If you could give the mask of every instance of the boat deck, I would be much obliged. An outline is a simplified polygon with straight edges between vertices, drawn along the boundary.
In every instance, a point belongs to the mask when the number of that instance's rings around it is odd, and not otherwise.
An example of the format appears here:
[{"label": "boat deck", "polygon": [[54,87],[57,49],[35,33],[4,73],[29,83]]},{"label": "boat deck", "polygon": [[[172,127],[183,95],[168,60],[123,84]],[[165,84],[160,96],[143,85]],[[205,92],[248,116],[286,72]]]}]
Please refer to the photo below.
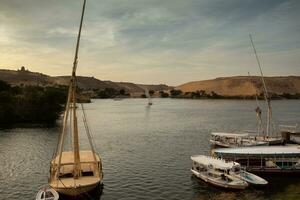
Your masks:
[{"label": "boat deck", "polygon": [[82,187],[92,185],[94,185],[100,182],[102,178],[93,176],[89,176],[87,177],[81,177],[77,179],[72,178],[74,177],[68,178],[62,178],[58,180],[53,180],[50,182],[50,186],[54,188],[71,188]]},{"label": "boat deck", "polygon": [[[75,164],[74,163],[74,152],[72,151],[68,151],[66,152],[62,152],[61,165]],[[94,158],[92,151],[81,151],[79,152],[80,156],[80,163],[90,163],[95,161]],[[52,164],[56,163],[56,165],[59,161],[59,156],[56,156],[51,162]],[[98,154],[95,153],[95,155],[97,162],[101,161],[101,160]]]}]

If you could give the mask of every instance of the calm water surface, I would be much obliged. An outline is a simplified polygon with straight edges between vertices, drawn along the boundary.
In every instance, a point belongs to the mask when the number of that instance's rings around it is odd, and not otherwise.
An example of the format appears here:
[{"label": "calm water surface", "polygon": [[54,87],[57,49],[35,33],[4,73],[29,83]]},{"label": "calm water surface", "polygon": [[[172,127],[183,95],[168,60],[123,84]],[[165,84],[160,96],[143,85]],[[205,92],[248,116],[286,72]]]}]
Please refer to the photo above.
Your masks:
[{"label": "calm water surface", "polygon": [[[90,127],[93,133],[95,145],[103,160],[104,174],[104,187],[102,195],[96,198],[104,200],[125,199],[131,200],[138,199],[183,199],[200,200],[213,199],[217,200],[238,199],[250,200],[271,199],[300,199],[300,177],[265,177],[270,183],[265,189],[250,188],[240,192],[228,191],[212,187],[192,177],[190,171],[191,163],[190,156],[196,154],[209,154],[209,132],[216,131],[255,130],[256,124],[254,109],[256,105],[255,101],[215,100],[188,100],[154,99],[154,106],[146,107],[147,100],[143,99],[125,99],[121,101],[105,100],[95,100],[90,104],[85,105]],[[47,183],[49,168],[49,162],[52,156],[58,137],[59,128],[29,128],[23,129],[19,128],[8,130],[0,130],[0,199],[33,200],[39,187]],[[295,124],[300,122],[300,101],[295,100],[283,101],[273,101],[274,118],[281,123]],[[81,138],[81,148],[87,147],[88,141],[82,133]],[[80,130],[83,130],[83,122],[79,120]]]}]

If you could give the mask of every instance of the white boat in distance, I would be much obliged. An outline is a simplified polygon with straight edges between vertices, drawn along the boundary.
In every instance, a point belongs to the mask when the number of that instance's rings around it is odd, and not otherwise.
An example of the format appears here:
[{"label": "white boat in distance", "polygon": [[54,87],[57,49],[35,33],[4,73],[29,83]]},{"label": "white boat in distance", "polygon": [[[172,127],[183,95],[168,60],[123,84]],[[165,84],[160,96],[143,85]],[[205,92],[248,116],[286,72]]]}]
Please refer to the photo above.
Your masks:
[{"label": "white boat in distance", "polygon": [[146,87],[145,92],[145,96],[147,97],[148,101],[148,106],[151,106],[153,104],[152,101],[151,96],[148,89]]},{"label": "white boat in distance", "polygon": [[230,189],[236,189],[240,190],[244,189],[248,187],[248,183],[245,181],[229,173],[235,165],[239,165],[238,163],[234,162],[225,162],[224,160],[215,158],[209,156],[201,155],[194,155],[196,156],[191,156],[193,163],[191,171],[195,176],[201,179],[206,182],[219,187]]},{"label": "white boat in distance", "polygon": [[246,147],[253,146],[261,146],[268,145],[268,143],[269,142],[256,140],[256,138],[249,135],[249,133],[230,133],[216,132],[212,132],[211,135],[210,143],[213,145],[223,147],[230,148],[228,147],[233,147],[248,146]]},{"label": "white boat in distance", "polygon": [[53,189],[49,187],[43,187],[45,188],[41,188],[38,192],[36,196],[36,200],[58,200],[59,198],[59,194]]}]

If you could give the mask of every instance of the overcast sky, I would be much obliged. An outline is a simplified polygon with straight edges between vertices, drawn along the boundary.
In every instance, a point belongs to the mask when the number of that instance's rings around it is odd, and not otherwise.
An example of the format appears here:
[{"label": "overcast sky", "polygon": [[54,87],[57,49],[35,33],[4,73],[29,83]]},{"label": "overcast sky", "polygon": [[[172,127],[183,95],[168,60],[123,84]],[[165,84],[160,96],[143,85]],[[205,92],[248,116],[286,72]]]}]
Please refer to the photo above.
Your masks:
[{"label": "overcast sky", "polygon": [[[209,79],[222,76],[247,75],[248,70],[253,75],[258,74],[258,69],[248,36],[251,32],[266,76],[283,75],[300,75],[300,0],[146,0],[87,0],[86,13],[82,33],[82,37],[79,55],[78,75],[93,76],[102,80],[125,81],[140,83],[165,83],[171,85],[178,85],[189,81]],[[37,71],[51,75],[69,75],[71,70],[82,4],[82,0],[0,0],[0,68],[11,69],[16,69],[23,65],[33,71]]]}]

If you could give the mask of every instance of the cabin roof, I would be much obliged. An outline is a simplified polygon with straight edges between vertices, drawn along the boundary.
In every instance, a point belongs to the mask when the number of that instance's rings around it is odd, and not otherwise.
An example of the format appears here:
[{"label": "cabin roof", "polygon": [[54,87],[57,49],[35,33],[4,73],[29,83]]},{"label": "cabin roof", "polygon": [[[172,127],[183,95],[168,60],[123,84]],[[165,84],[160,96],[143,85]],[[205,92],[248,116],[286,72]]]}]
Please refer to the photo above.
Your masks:
[{"label": "cabin roof", "polygon": [[[94,162],[94,159],[92,151],[81,151],[79,152],[80,156],[80,161],[81,163],[85,163]],[[74,152],[72,151],[68,151],[66,152],[62,152],[61,164],[73,164],[74,162]],[[59,157],[58,155],[52,162],[55,161],[55,163],[58,163]],[[100,157],[96,154],[96,158],[98,162],[100,161]]]},{"label": "cabin roof", "polygon": [[227,156],[231,155],[250,156],[248,155],[257,156],[274,156],[278,155],[293,156],[300,156],[300,146],[298,145],[287,145],[285,146],[265,146],[249,147],[229,148],[224,148],[216,149],[215,148],[214,153],[220,156],[223,155],[227,155]]},{"label": "cabin roof", "polygon": [[217,136],[221,137],[234,138],[246,137],[250,135],[247,133],[232,133],[218,132],[214,132],[210,134],[213,136]]},{"label": "cabin roof", "polygon": [[211,156],[199,155],[193,155],[195,156],[191,156],[191,158],[193,161],[206,166],[213,166],[213,168],[224,169],[230,169],[234,166],[239,166],[239,163],[233,162],[226,162],[225,160],[217,158],[209,157]]}]

